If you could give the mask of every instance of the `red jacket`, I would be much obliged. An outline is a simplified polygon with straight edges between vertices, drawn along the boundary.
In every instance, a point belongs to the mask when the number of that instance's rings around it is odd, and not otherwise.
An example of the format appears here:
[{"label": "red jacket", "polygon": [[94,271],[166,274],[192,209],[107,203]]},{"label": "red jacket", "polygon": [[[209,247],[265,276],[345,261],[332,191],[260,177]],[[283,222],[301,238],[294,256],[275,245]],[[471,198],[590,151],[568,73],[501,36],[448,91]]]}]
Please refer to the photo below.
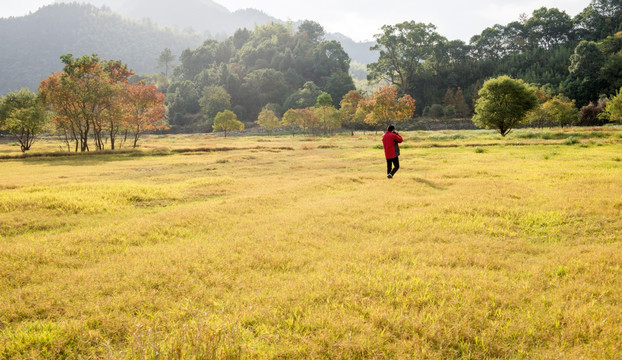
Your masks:
[{"label": "red jacket", "polygon": [[382,140],[386,159],[391,159],[395,158],[399,156],[399,147],[398,143],[402,143],[403,139],[400,135],[392,132],[387,132],[383,135]]}]

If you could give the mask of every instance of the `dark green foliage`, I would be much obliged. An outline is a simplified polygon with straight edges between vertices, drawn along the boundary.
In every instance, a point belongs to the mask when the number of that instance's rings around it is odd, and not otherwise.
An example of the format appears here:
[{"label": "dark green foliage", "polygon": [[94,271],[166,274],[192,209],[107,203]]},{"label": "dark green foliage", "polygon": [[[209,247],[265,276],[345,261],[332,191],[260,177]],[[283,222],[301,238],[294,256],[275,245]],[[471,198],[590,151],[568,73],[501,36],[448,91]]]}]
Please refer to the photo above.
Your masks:
[{"label": "dark green foliage", "polygon": [[[182,81],[187,82],[182,92],[173,86],[168,90],[171,119],[180,114],[181,119],[191,119],[197,112],[194,102],[194,93],[185,89],[192,83],[195,89],[222,87],[231,97],[231,104],[239,120],[252,124],[266,104],[274,104],[279,107],[277,113],[283,113],[291,108],[302,108],[314,106],[317,98],[323,91],[330,95],[334,105],[337,105],[344,95],[355,88],[349,72],[350,58],[337,41],[324,41],[324,29],[316,22],[304,21],[295,33],[289,26],[281,24],[273,24],[257,27],[254,31],[239,30],[231,37],[221,42],[210,39],[194,50],[187,49],[182,52],[179,65],[174,72],[174,77],[178,82]],[[171,125],[176,126],[176,122],[172,120]],[[177,106],[178,102],[187,106]],[[199,116],[195,121],[201,121]]]},{"label": "dark green foliage", "polygon": [[376,35],[377,45],[372,48],[380,51],[380,59],[368,67],[370,79],[385,79],[413,97],[417,102],[418,111],[423,110],[429,117],[433,105],[443,102],[447,89],[463,88],[461,106],[453,104],[458,115],[471,113],[468,104],[474,104],[481,84],[489,78],[507,75],[538,86],[548,85],[552,95],[564,94],[581,106],[597,100],[601,95],[612,96],[622,85],[622,0],[593,0],[587,8],[574,19],[560,9],[543,7],[536,10],[529,16],[503,26],[498,24],[483,30],[481,34],[473,36],[468,44],[459,40],[449,41],[435,32],[435,26],[409,22],[383,27],[382,32]]}]

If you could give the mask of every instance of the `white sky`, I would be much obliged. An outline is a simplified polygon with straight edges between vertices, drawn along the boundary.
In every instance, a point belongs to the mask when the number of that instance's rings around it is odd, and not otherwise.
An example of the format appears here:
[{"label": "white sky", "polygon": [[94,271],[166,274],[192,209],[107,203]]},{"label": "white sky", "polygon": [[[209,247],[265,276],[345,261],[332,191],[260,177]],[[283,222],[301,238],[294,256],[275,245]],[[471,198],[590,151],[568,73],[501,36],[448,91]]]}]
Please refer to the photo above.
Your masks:
[{"label": "white sky", "polygon": [[[413,20],[417,22],[432,23],[437,26],[437,32],[450,40],[461,39],[467,42],[474,35],[480,34],[484,28],[497,24],[504,25],[519,18],[520,13],[530,14],[540,7],[556,8],[566,11],[572,18],[590,4],[590,0],[441,0],[434,1],[408,0],[387,0],[383,1],[357,0],[336,1],[331,0],[296,1],[292,0],[214,0],[232,11],[243,8],[253,8],[261,10],[270,15],[283,20],[294,20],[307,19],[316,21],[322,25],[327,32],[340,32],[358,41],[373,40],[373,35],[378,33],[381,26],[385,24],[395,24],[400,22]],[[34,12],[41,6],[55,2],[54,0],[0,0],[0,17],[18,16],[25,15],[30,11]],[[87,0],[99,6],[105,3],[115,10],[119,9],[123,3],[131,2],[131,0]]]}]

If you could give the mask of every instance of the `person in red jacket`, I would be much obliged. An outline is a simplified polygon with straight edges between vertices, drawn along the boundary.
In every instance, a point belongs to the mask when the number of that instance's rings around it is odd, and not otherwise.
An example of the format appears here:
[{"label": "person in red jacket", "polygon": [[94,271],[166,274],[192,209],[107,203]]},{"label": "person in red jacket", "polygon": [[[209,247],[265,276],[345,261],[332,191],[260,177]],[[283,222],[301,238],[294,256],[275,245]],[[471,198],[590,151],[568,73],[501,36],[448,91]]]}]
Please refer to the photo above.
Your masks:
[{"label": "person in red jacket", "polygon": [[400,156],[399,144],[404,140],[398,133],[393,125],[390,125],[385,133],[382,138],[383,145],[386,159],[387,163],[387,176],[390,180],[399,169],[399,154]]}]

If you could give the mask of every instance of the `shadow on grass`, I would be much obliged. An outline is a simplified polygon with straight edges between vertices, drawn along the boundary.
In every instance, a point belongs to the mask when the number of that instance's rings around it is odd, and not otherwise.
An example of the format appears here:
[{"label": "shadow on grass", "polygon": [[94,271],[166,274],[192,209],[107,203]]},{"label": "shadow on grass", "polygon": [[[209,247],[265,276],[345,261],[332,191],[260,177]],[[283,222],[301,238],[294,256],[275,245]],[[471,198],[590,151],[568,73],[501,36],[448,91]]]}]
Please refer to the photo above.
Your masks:
[{"label": "shadow on grass", "polygon": [[446,190],[447,188],[437,185],[430,181],[422,178],[415,177],[413,180],[418,183],[426,185],[434,189],[439,190]]}]

